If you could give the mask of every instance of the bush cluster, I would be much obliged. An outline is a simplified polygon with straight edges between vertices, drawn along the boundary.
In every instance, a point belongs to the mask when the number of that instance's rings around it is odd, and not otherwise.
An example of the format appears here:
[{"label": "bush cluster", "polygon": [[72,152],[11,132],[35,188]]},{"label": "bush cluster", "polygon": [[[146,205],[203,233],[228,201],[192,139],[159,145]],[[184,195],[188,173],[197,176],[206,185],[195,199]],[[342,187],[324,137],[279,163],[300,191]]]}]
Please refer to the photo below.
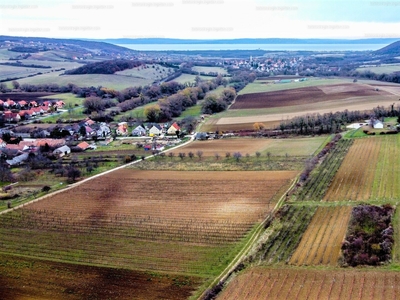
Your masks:
[{"label": "bush cluster", "polygon": [[380,265],[391,260],[391,252],[394,240],[393,237],[393,228],[391,224],[391,219],[395,209],[389,205],[380,206],[364,205],[359,205],[353,208],[348,234],[342,245],[342,250],[345,266],[370,265]]}]

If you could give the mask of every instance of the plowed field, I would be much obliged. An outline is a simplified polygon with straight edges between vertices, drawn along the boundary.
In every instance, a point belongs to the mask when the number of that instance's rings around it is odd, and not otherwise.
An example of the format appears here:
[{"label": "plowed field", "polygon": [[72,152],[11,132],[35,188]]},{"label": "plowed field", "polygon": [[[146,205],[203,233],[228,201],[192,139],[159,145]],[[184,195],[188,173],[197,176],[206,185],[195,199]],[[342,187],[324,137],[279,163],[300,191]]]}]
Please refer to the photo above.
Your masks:
[{"label": "plowed field", "polygon": [[376,91],[370,86],[359,84],[337,84],[339,85],[317,86],[293,89],[278,91],[261,93],[257,93],[240,95],[236,98],[235,102],[231,107],[231,109],[250,109],[269,108],[299,105],[320,102],[357,97],[376,96],[383,96],[390,95],[390,93],[382,90]]},{"label": "plowed field", "polygon": [[300,265],[330,265],[334,266],[337,264],[340,253],[341,245],[346,233],[348,223],[351,213],[352,208],[343,206],[344,207],[319,207],[302,238],[299,245],[290,260],[289,264]]},{"label": "plowed field", "polygon": [[233,299],[238,300],[279,299],[305,299],[314,300],[327,299],[335,299],[340,300],[347,299],[351,300],[358,299],[372,299],[376,300],[397,299],[400,297],[400,274],[397,272],[382,271],[342,270],[325,270],[281,269],[252,268],[232,280],[232,281],[217,299],[220,300],[229,300]]},{"label": "plowed field", "polygon": [[186,274],[211,275],[218,271],[234,253],[236,244],[276,205],[271,200],[275,194],[295,176],[297,172],[183,172],[161,171],[140,171],[129,169],[123,169],[89,181],[78,186],[12,212],[0,216],[0,230],[2,251],[6,252],[60,260],[71,262],[96,264],[144,270],[153,270]]}]

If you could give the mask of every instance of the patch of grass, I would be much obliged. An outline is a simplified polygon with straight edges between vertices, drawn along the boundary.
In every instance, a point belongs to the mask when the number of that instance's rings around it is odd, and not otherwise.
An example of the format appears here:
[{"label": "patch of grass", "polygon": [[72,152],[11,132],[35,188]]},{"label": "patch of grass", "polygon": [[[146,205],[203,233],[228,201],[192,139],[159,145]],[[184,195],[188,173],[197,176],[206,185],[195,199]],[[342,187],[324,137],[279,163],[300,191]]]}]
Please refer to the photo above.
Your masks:
[{"label": "patch of grass", "polygon": [[381,74],[385,73],[387,74],[394,73],[400,71],[400,64],[383,64],[385,65],[378,66],[364,67],[360,67],[356,69],[356,71],[361,72],[365,72],[369,71],[377,74]]},{"label": "patch of grass", "polygon": [[240,95],[252,93],[256,93],[276,91],[283,90],[298,88],[313,86],[324,85],[336,84],[345,83],[350,83],[353,81],[350,79],[336,79],[314,78],[307,78],[307,81],[285,83],[279,84],[275,84],[271,81],[267,81],[263,80],[261,81],[257,80],[252,83],[250,83],[238,93]]}]

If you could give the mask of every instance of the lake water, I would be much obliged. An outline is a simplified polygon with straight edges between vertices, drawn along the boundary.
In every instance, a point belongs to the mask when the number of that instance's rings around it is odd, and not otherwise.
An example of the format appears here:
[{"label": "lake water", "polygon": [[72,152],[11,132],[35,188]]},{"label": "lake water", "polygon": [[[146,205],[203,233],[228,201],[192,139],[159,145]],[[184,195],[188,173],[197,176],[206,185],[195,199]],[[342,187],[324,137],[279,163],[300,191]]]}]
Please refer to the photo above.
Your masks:
[{"label": "lake water", "polygon": [[255,50],[278,51],[357,51],[378,50],[388,45],[386,44],[118,44],[116,45],[139,51],[163,51],[172,50],[176,51],[195,50]]}]

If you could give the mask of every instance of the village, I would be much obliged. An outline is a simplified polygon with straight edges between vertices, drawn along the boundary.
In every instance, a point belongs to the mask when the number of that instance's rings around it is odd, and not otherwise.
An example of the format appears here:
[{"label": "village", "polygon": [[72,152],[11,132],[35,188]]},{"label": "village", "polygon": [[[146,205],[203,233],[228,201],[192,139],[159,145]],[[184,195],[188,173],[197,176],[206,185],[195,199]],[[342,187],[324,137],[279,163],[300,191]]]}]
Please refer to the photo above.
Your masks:
[{"label": "village", "polygon": [[46,150],[54,160],[75,153],[94,150],[99,146],[107,146],[118,139],[122,145],[129,144],[154,154],[162,151],[166,148],[180,143],[185,134],[176,122],[164,123],[144,123],[132,127],[128,122],[121,122],[114,124],[109,124],[105,122],[97,122],[87,118],[81,121],[65,124],[46,124],[41,120],[63,110],[65,104],[62,100],[47,101],[14,101],[8,98],[6,101],[0,100],[0,118],[4,120],[6,126],[0,129],[0,156],[9,168],[21,165],[33,155],[42,150]]}]

